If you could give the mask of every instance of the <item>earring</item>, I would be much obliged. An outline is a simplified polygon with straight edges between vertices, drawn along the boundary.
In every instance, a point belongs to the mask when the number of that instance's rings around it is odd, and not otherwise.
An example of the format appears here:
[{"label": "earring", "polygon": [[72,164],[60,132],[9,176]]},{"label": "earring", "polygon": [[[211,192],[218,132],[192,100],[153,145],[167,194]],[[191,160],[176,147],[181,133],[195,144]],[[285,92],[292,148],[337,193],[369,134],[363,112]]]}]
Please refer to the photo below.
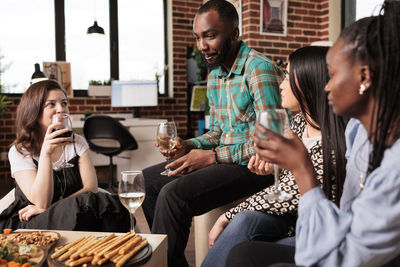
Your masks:
[{"label": "earring", "polygon": [[359,94],[362,95],[363,95],[367,88],[366,87],[364,84],[361,84],[359,90]]}]

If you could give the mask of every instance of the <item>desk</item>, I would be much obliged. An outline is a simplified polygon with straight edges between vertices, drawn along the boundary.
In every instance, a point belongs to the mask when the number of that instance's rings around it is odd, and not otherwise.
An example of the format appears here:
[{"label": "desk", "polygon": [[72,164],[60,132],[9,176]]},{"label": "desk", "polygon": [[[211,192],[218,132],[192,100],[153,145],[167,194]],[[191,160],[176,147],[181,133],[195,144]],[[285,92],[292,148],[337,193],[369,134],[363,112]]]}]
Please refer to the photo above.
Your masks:
[{"label": "desk", "polygon": [[[151,246],[153,251],[151,256],[149,260],[144,264],[139,266],[148,267],[167,267],[167,235],[139,234],[146,238]],[[111,234],[112,233],[98,232],[90,232],[70,231],[66,231],[56,230],[60,235],[60,239],[56,245],[63,245],[71,242],[81,237],[90,235],[97,236],[102,236]],[[25,229],[19,229],[16,231],[28,231]],[[33,231],[35,230],[27,230],[29,231]]]},{"label": "desk", "polygon": [[[140,170],[158,163],[165,161],[165,159],[154,145],[156,141],[157,131],[157,127],[160,122],[167,122],[163,119],[153,119],[131,118],[132,114],[112,114],[112,116],[119,117],[125,117],[125,120],[120,120],[121,124],[127,127],[137,141],[138,146],[137,150],[123,152],[113,159],[113,163],[117,165],[117,177],[119,177],[119,172],[127,170]],[[95,167],[96,166],[109,166],[109,157],[90,151],[90,157]],[[83,131],[84,121],[79,120],[82,115],[72,115],[72,125],[75,132],[83,136]],[[110,140],[105,142],[111,142]]]}]

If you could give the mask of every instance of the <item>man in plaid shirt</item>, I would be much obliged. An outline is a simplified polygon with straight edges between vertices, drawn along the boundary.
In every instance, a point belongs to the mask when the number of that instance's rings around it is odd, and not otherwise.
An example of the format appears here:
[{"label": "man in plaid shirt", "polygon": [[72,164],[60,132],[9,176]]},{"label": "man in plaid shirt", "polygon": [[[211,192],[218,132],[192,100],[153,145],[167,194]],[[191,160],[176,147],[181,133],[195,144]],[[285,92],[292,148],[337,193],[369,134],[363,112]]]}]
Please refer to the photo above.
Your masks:
[{"label": "man in plaid shirt", "polygon": [[[211,0],[203,5],[198,11],[194,20],[193,33],[197,41],[198,48],[211,70],[208,80],[207,91],[210,107],[210,131],[200,137],[184,140],[179,138],[175,150],[169,153],[160,149],[161,153],[176,160],[168,164],[162,163],[143,170],[146,188],[146,197],[142,207],[153,234],[168,234],[168,265],[173,267],[188,266],[184,253],[189,234],[192,217],[202,214],[217,207],[254,193],[272,184],[273,178],[260,177],[250,172],[246,166],[250,158],[254,153],[252,141],[256,112],[280,106],[280,95],[279,86],[284,74],[267,58],[249,47],[239,39],[238,15],[233,5],[226,0]],[[167,176],[159,175],[164,168],[171,168],[175,170]]]}]

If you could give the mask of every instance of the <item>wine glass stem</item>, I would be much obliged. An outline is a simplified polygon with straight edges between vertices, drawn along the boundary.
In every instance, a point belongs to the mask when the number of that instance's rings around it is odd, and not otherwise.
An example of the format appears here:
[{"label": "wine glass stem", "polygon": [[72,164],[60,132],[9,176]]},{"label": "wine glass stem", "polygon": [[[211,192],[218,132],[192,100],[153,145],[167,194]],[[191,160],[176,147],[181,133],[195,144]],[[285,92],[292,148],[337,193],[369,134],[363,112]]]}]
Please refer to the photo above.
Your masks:
[{"label": "wine glass stem", "polygon": [[130,214],[130,231],[131,233],[135,233],[135,231],[134,226],[135,228],[134,221],[134,212],[129,212]]},{"label": "wine glass stem", "polygon": [[62,146],[63,160],[63,164],[65,167],[67,160],[66,161],[65,149],[65,145]]},{"label": "wine glass stem", "polygon": [[275,189],[277,192],[280,188],[279,187],[280,180],[279,179],[279,166],[276,164],[272,165],[274,166],[274,183]]}]

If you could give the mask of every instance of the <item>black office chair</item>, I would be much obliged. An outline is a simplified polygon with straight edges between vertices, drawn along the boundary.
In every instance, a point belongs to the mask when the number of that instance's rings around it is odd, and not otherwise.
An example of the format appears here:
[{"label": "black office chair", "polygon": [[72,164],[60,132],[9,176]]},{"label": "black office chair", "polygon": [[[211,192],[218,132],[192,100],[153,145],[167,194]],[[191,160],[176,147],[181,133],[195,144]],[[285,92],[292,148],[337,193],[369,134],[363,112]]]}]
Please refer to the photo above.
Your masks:
[{"label": "black office chair", "polygon": [[[114,178],[113,161],[112,163],[113,156],[117,155],[124,151],[129,150],[134,150],[138,148],[137,143],[135,139],[125,126],[124,126],[117,120],[112,117],[104,115],[90,115],[85,121],[83,131],[84,131],[84,135],[89,145],[90,149],[97,153],[99,153],[108,156],[110,160],[110,172],[109,176],[108,189],[112,191],[114,190]],[[97,139],[103,139],[114,140],[118,142],[120,146],[101,146],[92,142]]]}]

